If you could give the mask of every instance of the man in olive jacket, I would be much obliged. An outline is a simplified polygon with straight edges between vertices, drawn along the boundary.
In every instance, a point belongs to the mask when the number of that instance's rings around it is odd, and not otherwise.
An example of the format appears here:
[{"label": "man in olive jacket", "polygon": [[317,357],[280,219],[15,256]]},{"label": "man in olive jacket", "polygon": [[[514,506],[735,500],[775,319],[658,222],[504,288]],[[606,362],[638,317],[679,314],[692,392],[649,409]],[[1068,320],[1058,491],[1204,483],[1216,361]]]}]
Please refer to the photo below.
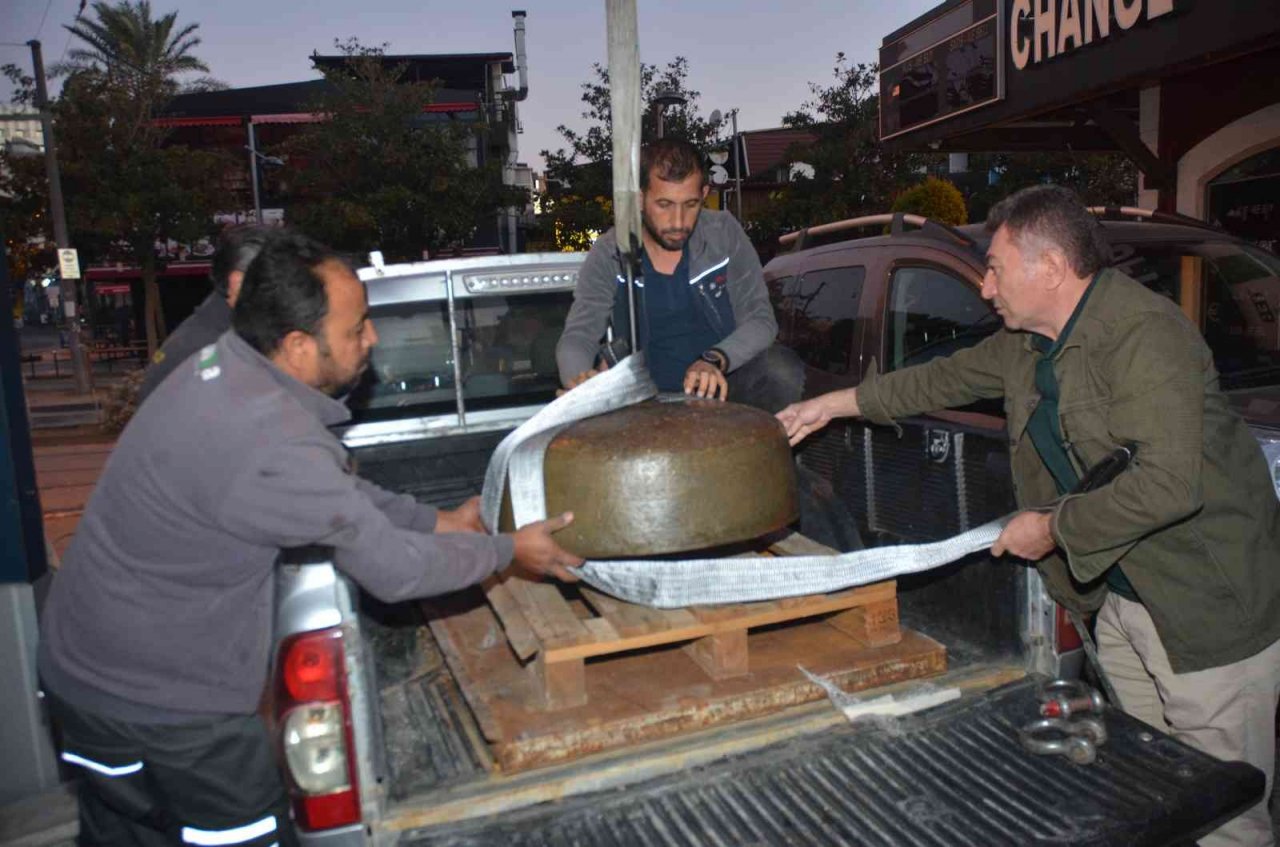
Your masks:
[{"label": "man in olive jacket", "polygon": [[[1004,320],[1004,329],[974,347],[926,364],[878,376],[874,370],[860,386],[792,405],[778,414],[794,444],[835,417],[861,415],[876,423],[987,398],[1004,397],[1016,498],[1020,507],[991,550],[1035,561],[1058,602],[1079,612],[1098,609],[1097,634],[1101,661],[1127,712],[1199,749],[1227,760],[1246,760],[1266,772],[1268,795],[1274,770],[1275,718],[1280,680],[1280,508],[1259,445],[1221,393],[1212,357],[1197,330],[1174,304],[1106,265],[1106,246],[1096,222],[1071,191],[1041,185],[1018,192],[993,209],[986,228],[993,233],[982,291]],[[1274,843],[1266,800],[1199,842],[1205,845]],[[1084,494],[1069,494],[1082,473],[1120,446],[1133,450],[1133,461],[1112,483]]]}]

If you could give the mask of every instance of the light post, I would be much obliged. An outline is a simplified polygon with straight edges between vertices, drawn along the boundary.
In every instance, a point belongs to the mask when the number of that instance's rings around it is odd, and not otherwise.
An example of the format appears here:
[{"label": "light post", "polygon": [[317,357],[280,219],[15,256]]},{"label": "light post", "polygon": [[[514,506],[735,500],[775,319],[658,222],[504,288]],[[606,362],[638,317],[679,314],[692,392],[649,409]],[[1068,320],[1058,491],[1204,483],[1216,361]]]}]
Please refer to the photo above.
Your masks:
[{"label": "light post", "polygon": [[263,165],[281,166],[285,163],[279,157],[264,155],[256,149],[256,134],[253,122],[248,122],[247,127],[247,134],[248,144],[245,149],[249,152],[249,161],[251,177],[252,194],[255,216],[255,223],[259,225],[263,224],[258,165],[259,159]]},{"label": "light post", "polygon": [[674,105],[683,105],[687,103],[687,98],[677,91],[663,88],[656,91],[653,101],[656,115],[656,136],[659,140],[664,137],[664,114],[666,107]]}]

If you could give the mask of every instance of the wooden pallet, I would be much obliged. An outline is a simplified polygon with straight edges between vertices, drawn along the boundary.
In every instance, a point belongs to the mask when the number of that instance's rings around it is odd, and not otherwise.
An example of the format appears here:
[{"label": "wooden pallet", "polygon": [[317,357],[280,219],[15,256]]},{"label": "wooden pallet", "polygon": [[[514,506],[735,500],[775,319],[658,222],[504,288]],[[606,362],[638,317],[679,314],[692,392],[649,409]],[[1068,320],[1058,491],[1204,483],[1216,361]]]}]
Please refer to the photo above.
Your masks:
[{"label": "wooden pallet", "polygon": [[[486,586],[487,603],[429,607],[432,630],[502,769],[513,771],[772,711],[825,696],[797,667],[801,665],[854,690],[945,672],[945,649],[932,640],[899,627],[895,583],[888,582],[825,595],[797,597],[768,602],[661,610],[625,603],[589,588],[511,579]],[[794,534],[753,556],[831,554],[830,550]]]},{"label": "wooden pallet", "polygon": [[[897,612],[896,583],[890,581],[831,594],[794,597],[773,601],[676,609],[657,609],[625,602],[588,587],[576,589],[582,603],[558,583],[536,583],[519,578],[493,579],[485,585],[487,599],[498,617],[515,654],[524,662],[532,659],[542,705],[553,710],[586,704],[585,660],[673,643],[688,642],[683,649],[713,680],[747,675],[750,667],[750,631],[761,627],[836,613],[828,622],[864,646],[873,647],[897,643],[901,638]],[[794,533],[770,545],[766,551],[750,556],[765,558],[780,555],[830,555],[836,552]]]}]

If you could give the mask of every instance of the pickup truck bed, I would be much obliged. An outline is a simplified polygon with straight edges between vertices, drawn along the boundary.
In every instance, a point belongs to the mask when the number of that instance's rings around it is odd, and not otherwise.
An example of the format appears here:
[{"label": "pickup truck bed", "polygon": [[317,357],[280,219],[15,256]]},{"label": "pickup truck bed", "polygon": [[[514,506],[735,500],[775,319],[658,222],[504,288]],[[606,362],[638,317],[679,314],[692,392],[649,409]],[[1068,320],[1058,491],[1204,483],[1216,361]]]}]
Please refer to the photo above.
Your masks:
[{"label": "pickup truck bed", "polygon": [[1038,678],[1029,678],[897,721],[865,719],[631,786],[625,792],[605,790],[539,805],[476,822],[439,826],[408,833],[402,844],[460,847],[464,845],[661,844],[667,845],[840,844],[1132,845],[1190,843],[1222,819],[1257,799],[1263,788],[1262,773],[1244,764],[1220,762],[1157,733],[1129,716],[1109,709],[1104,718],[1111,736],[1092,765],[1075,765],[1058,756],[1035,756],[1024,751],[1017,740],[1017,727],[1036,716]]}]

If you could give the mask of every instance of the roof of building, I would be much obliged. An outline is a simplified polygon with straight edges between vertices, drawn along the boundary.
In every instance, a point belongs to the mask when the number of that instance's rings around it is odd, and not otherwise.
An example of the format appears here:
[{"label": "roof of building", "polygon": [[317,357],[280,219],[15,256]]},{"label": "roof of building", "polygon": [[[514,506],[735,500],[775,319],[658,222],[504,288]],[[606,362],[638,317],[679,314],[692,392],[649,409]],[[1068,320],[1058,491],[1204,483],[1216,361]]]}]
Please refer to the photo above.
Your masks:
[{"label": "roof of building", "polygon": [[743,171],[745,178],[760,177],[767,174],[787,160],[787,153],[794,146],[807,147],[816,141],[816,135],[809,130],[786,127],[769,129],[745,131],[741,133],[745,159]]},{"label": "roof of building", "polygon": [[[442,87],[449,88],[485,90],[488,66],[495,63],[501,63],[503,73],[513,73],[515,69],[512,54],[508,52],[495,53],[427,54],[408,54],[386,55],[382,57],[385,64],[405,64],[407,80],[422,81],[437,80]],[[311,57],[313,64],[320,69],[330,68],[339,69],[350,57],[343,55],[321,55],[313,53]]]},{"label": "roof of building", "polygon": [[[258,116],[303,114],[309,112],[321,96],[331,89],[331,84],[323,79],[301,82],[191,93],[176,96],[161,113],[161,119],[178,120],[229,117],[239,118]],[[465,90],[438,88],[429,111],[462,111],[474,108],[482,95],[479,90]]]}]

